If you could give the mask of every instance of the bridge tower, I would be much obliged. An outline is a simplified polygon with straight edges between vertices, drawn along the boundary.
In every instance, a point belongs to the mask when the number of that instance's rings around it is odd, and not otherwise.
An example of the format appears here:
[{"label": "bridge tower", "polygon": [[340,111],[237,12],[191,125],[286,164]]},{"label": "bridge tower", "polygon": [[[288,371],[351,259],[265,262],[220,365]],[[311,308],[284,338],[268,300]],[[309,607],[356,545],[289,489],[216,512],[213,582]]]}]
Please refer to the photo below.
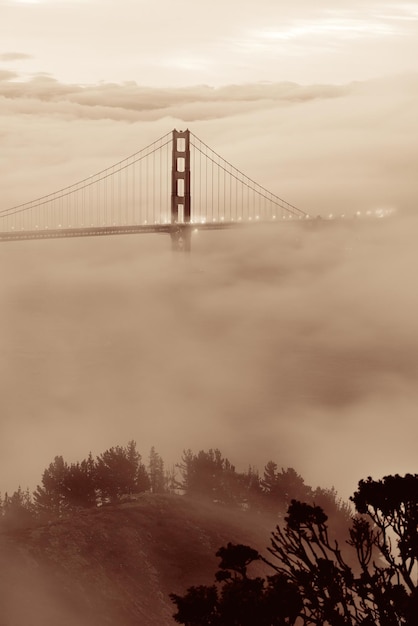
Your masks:
[{"label": "bridge tower", "polygon": [[190,251],[191,241],[191,206],[190,183],[190,132],[188,129],[184,131],[178,131],[174,128],[172,139],[172,173],[171,196],[171,226],[172,224],[171,236],[173,249],[178,250]]}]

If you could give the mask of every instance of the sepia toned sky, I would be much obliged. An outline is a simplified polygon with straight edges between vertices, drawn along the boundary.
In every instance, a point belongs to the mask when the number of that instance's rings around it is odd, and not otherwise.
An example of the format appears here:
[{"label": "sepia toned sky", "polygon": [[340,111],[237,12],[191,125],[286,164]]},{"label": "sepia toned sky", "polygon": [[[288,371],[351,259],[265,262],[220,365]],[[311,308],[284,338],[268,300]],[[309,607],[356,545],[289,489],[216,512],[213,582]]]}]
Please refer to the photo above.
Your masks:
[{"label": "sepia toned sky", "polygon": [[157,86],[181,86],[193,84],[215,85],[267,81],[323,82],[340,83],[371,78],[384,74],[414,71],[417,54],[417,30],[418,8],[416,2],[373,0],[323,0],[313,3],[309,0],[286,2],[279,0],[238,0],[203,2],[159,0],[153,2],[132,0],[2,0],[0,4],[2,16],[0,31],[4,53],[15,53],[18,71],[27,77],[34,73],[45,72],[64,82],[85,83],[135,81],[141,84]]},{"label": "sepia toned sky", "polygon": [[417,307],[414,270],[417,264],[417,193],[418,3],[342,0],[190,2],[115,0],[0,1],[0,210],[48,193],[119,161],[176,127],[187,127],[226,159],[272,191],[309,213],[325,216],[390,209],[400,220],[356,233],[344,230],[276,240],[270,232],[247,240],[213,234],[196,240],[190,265],[174,265],[166,239],[144,238],[0,245],[1,308],[0,355],[0,491],[38,482],[43,468],[59,453],[71,461],[134,438],[145,457],[153,444],[170,463],[178,459],[183,448],[220,447],[241,469],[270,460],[300,470],[311,484],[335,485],[347,497],[363,476],[417,470],[415,440]]}]

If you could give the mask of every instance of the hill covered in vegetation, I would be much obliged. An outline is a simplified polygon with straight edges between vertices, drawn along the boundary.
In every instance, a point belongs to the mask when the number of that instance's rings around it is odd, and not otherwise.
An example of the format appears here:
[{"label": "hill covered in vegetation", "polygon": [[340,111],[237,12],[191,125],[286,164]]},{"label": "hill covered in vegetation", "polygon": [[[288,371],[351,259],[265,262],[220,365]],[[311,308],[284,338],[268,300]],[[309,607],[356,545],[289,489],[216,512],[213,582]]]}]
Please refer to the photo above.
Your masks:
[{"label": "hill covered in vegetation", "polygon": [[[175,610],[169,594],[181,594],[192,585],[209,585],[217,565],[216,551],[227,543],[248,544],[265,554],[272,530],[284,517],[292,498],[321,505],[327,510],[333,535],[343,544],[348,536],[351,508],[340,500],[334,489],[311,488],[293,468],[281,469],[272,460],[267,463],[261,476],[255,467],[241,473],[217,448],[196,453],[186,449],[179,463],[169,471],[165,469],[163,460],[153,447],[147,462],[143,462],[133,440],[125,446],[114,446],[93,459],[91,454],[81,462],[69,463],[57,455],[43,473],[39,484],[33,493],[21,489],[0,498],[0,626],[95,626],[108,624],[114,626],[162,626],[174,624],[173,614]],[[254,565],[261,575],[265,574],[266,564],[261,560]]]},{"label": "hill covered in vegetation", "polygon": [[181,593],[192,584],[208,584],[217,565],[216,550],[229,541],[255,544],[261,551],[267,545],[271,526],[270,515],[258,515],[219,504],[194,500],[186,496],[143,493],[135,500],[81,511],[76,514],[44,523],[34,522],[27,528],[4,530],[0,535],[0,601],[2,626],[92,626],[108,624],[114,626],[167,626],[175,623],[172,617],[175,608],[168,597],[171,592]]}]

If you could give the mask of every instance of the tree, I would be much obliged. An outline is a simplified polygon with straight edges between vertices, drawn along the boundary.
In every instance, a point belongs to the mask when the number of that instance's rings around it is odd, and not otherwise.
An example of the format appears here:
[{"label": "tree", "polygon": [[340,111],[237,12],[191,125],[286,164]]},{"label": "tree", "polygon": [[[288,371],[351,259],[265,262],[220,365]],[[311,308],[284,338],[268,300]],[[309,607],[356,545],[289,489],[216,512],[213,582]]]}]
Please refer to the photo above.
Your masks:
[{"label": "tree", "polygon": [[164,476],[164,483],[166,492],[172,494],[177,494],[179,487],[179,483],[177,477],[176,466],[172,465],[170,469],[165,469]]},{"label": "tree", "polygon": [[270,460],[267,463],[264,469],[263,479],[261,480],[261,484],[263,491],[267,494],[273,494],[275,490],[277,482],[277,477],[278,473],[277,471],[278,467],[276,463]]},{"label": "tree", "polygon": [[56,456],[53,461],[43,473],[42,478],[42,485],[37,487],[34,493],[34,502],[37,510],[41,517],[45,516],[49,517],[51,516],[58,517],[62,516],[66,509],[64,481],[68,466],[62,456]]},{"label": "tree", "polygon": [[150,484],[150,488],[152,493],[162,493],[166,491],[166,481],[164,469],[164,464],[163,460],[160,455],[156,452],[154,446],[151,447],[149,458],[148,469],[148,473]]},{"label": "tree", "polygon": [[62,483],[62,491],[64,498],[66,510],[71,511],[77,510],[83,508],[87,508],[96,506],[96,489],[95,466],[94,460],[90,454],[87,460],[67,466]]},{"label": "tree", "polygon": [[[175,595],[170,596],[179,609],[174,616],[177,622],[193,626],[204,624],[246,626],[250,623],[265,626],[300,624],[306,626],[415,626],[418,612],[418,591],[412,575],[417,573],[418,545],[418,475],[386,476],[380,481],[362,481],[352,499],[359,513],[352,518],[348,542],[357,558],[357,568],[352,568],[344,558],[337,541],[330,536],[325,511],[319,506],[292,499],[283,525],[278,525],[272,535],[269,560],[247,546],[234,546],[230,544],[216,553],[221,557],[221,568],[212,587],[191,587],[183,598]],[[247,567],[255,560],[261,560],[274,572],[272,576],[249,578]],[[206,598],[207,615],[199,598]],[[377,549],[381,558],[374,559]],[[245,604],[251,596],[251,607]],[[396,548],[391,538],[396,537]],[[251,612],[256,607],[257,615]]]},{"label": "tree", "polygon": [[96,484],[102,502],[108,501],[113,502],[118,501],[122,495],[137,493],[147,491],[150,487],[150,483],[148,475],[144,466],[141,461],[141,456],[136,449],[136,443],[132,440],[125,447],[121,446],[113,447],[107,450],[97,457],[95,472]]},{"label": "tree", "polygon": [[34,520],[35,516],[35,512],[34,507],[30,493],[28,488],[24,492],[19,485],[17,492],[16,490],[10,497],[6,492],[2,506],[2,513],[3,511],[2,521],[3,525],[9,528],[21,528],[26,526]]},{"label": "tree", "polygon": [[[373,524],[372,538],[373,544],[378,550],[383,560],[396,575],[400,583],[411,593],[416,593],[416,583],[412,578],[413,573],[417,574],[418,560],[418,475],[407,474],[403,477],[398,475],[386,476],[382,480],[375,481],[370,477],[366,480],[360,481],[358,489],[351,499],[354,503],[358,512],[369,518]],[[365,559],[359,554],[360,563],[366,565]],[[396,545],[396,552],[392,548],[392,541],[394,537]]]},{"label": "tree", "polygon": [[304,483],[304,479],[296,472],[294,468],[281,469],[281,472],[277,471],[277,464],[270,460],[265,466],[263,478],[261,481],[261,486],[267,497],[267,508],[276,512],[281,510],[285,511],[292,499],[304,501],[312,499],[312,489]]},{"label": "tree", "polygon": [[[245,545],[228,543],[227,547],[220,549],[215,556],[221,557],[220,568],[215,577],[218,584],[208,587],[202,586],[189,588],[184,598],[172,593],[170,597],[177,606],[177,612],[173,616],[178,623],[194,626],[290,626],[295,624],[301,605],[298,589],[281,574],[275,574],[264,579],[259,576],[252,578],[247,575],[248,567],[261,558],[257,551]],[[280,611],[277,610],[277,597],[281,599]]]},{"label": "tree", "polygon": [[96,506],[95,463],[90,453],[88,458],[80,463],[73,463],[69,465],[65,462],[62,456],[56,456],[54,460],[44,472],[42,476],[42,485],[37,487],[34,493],[34,505],[39,517],[59,517],[80,509]]},{"label": "tree", "polygon": [[195,454],[189,449],[183,452],[182,462],[178,465],[183,479],[179,486],[187,495],[206,498],[223,503],[237,503],[243,500],[248,489],[244,475],[236,472],[235,468],[228,459],[223,457],[219,449],[210,449],[206,452],[202,450]]}]

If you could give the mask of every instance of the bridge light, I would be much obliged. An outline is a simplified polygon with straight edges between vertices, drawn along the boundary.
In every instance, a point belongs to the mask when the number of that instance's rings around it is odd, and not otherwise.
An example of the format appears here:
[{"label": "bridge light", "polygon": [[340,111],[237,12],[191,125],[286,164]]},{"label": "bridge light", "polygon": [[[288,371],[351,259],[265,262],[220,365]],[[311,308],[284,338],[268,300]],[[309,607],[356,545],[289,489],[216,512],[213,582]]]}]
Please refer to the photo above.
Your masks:
[{"label": "bridge light", "polygon": [[333,219],[333,217],[334,217],[332,213],[331,212],[328,216],[329,219]]},{"label": "bridge light", "polygon": [[238,218],[238,221],[241,221],[242,219],[242,218],[240,215]]},{"label": "bridge light", "polygon": [[224,220],[224,216],[221,216],[220,220],[223,222]]},{"label": "bridge light", "polygon": [[256,215],[256,220],[259,220],[259,215]]},{"label": "bridge light", "polygon": [[273,215],[272,218],[274,221],[276,219],[276,215]]}]

